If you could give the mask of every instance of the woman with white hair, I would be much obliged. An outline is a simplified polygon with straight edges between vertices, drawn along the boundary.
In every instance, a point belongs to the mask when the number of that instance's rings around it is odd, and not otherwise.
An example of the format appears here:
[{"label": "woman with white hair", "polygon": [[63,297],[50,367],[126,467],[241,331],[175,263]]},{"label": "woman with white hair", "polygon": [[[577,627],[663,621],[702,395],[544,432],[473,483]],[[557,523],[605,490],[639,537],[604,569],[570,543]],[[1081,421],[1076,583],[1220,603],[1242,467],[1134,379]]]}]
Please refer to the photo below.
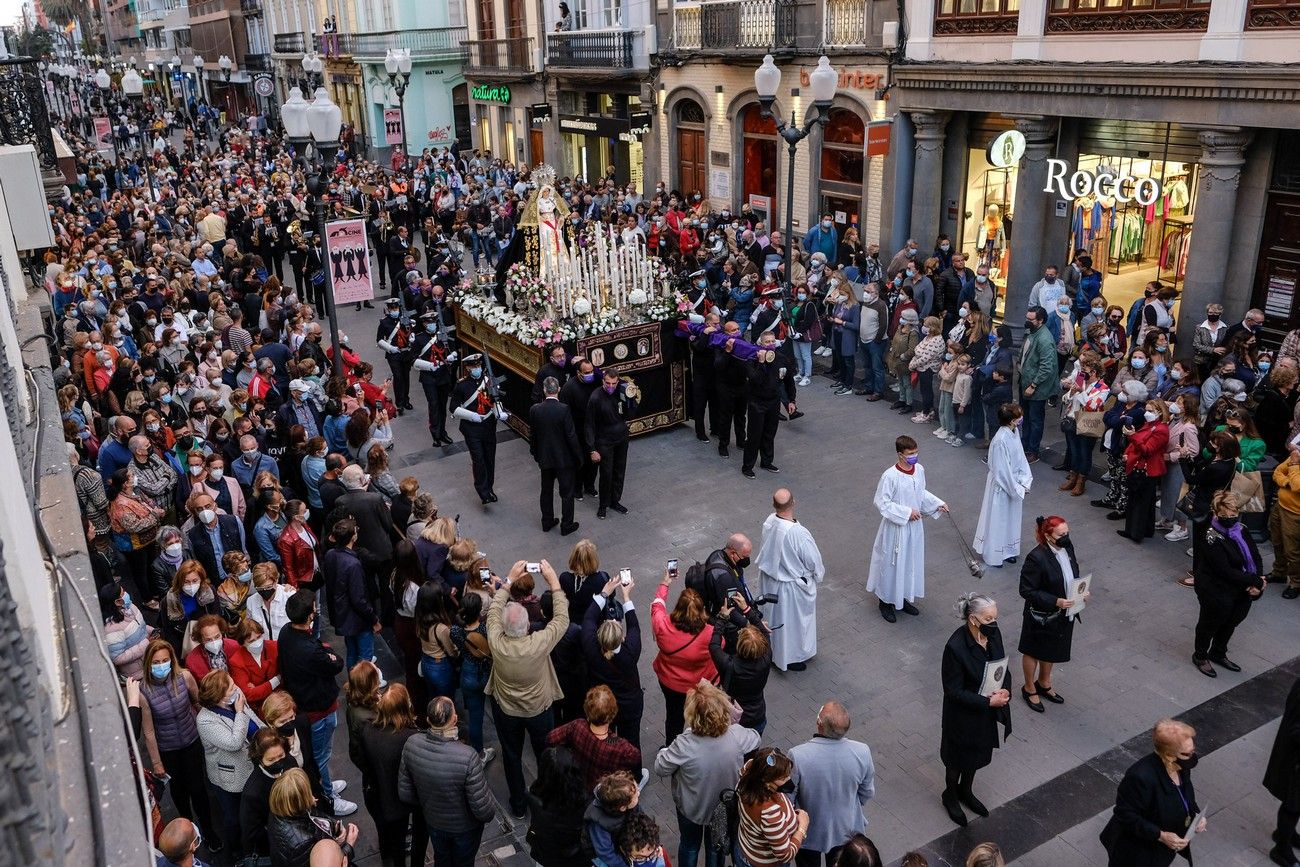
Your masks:
[{"label": "woman with white hair", "polygon": [[[638,663],[641,650],[641,638],[637,616],[631,598],[634,583],[630,577],[625,580],[615,576],[607,582],[585,613],[581,633],[581,642],[588,672],[589,686],[604,684],[610,688],[618,702],[618,712],[614,725],[618,734],[640,749],[639,729],[644,707],[644,696],[639,676]],[[621,588],[624,620],[607,619],[605,614],[607,602]]]},{"label": "woman with white hair", "polygon": [[1121,519],[1128,505],[1129,492],[1127,487],[1124,457],[1127,441],[1125,430],[1138,431],[1145,425],[1145,402],[1148,397],[1148,389],[1141,381],[1130,378],[1121,386],[1117,384],[1113,391],[1117,397],[1117,403],[1103,415],[1105,430],[1102,441],[1108,457],[1108,472],[1102,479],[1109,482],[1108,492],[1103,498],[1090,501],[1091,506],[1110,509],[1110,515],[1118,514]]}]

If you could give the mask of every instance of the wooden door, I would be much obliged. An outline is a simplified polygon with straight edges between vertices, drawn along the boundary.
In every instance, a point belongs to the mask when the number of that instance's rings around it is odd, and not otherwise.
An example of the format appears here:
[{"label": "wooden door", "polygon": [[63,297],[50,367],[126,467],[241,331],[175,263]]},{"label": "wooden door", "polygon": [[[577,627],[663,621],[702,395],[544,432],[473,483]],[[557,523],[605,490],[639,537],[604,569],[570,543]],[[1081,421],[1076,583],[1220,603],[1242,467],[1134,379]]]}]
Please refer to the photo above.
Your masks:
[{"label": "wooden door", "polygon": [[707,158],[703,131],[685,128],[678,128],[678,158],[679,168],[678,187],[684,195],[693,190],[699,189],[707,198]]},{"label": "wooden door", "polygon": [[532,64],[529,56],[526,26],[526,16],[524,4],[524,0],[507,0],[507,9],[506,36],[509,41],[509,67],[515,69],[530,69]]},{"label": "wooden door", "polygon": [[[1300,195],[1274,193],[1269,195],[1260,249],[1260,257],[1252,306],[1264,311],[1266,319],[1264,328],[1267,342],[1275,345],[1290,330],[1300,313]],[[1197,243],[1194,235],[1191,244]]]},{"label": "wooden door", "polygon": [[544,136],[542,130],[538,129],[529,129],[530,155],[530,165],[535,165],[545,162],[544,145]]}]

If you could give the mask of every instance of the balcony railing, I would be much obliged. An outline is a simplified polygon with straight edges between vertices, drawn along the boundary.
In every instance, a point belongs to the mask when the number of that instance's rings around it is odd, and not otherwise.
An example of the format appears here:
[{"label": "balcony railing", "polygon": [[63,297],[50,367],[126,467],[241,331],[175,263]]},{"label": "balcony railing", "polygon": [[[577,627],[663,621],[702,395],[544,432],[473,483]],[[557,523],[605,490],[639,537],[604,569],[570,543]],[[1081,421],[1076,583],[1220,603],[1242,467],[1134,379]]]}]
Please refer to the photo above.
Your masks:
[{"label": "balcony railing", "polygon": [[874,36],[869,31],[870,19],[867,13],[867,4],[861,0],[825,0],[824,11],[824,30],[823,37],[824,45],[829,48],[846,48],[865,47],[873,41]]},{"label": "balcony railing", "polygon": [[446,27],[357,34],[353,36],[351,52],[356,59],[372,58],[383,59],[390,48],[403,48],[409,50],[414,60],[463,59],[468,55],[465,45],[468,35],[466,27]]},{"label": "balcony railing", "polygon": [[718,50],[743,50],[756,51],[794,48],[796,43],[795,0],[705,0],[705,2],[677,5],[674,10],[674,45],[675,49]]},{"label": "balcony railing", "polygon": [[240,0],[240,9],[246,18],[257,18],[262,16],[263,12],[262,0]]},{"label": "balcony railing", "polygon": [[1247,13],[1246,29],[1285,29],[1300,28],[1300,3],[1295,0],[1250,0]]},{"label": "balcony railing", "polygon": [[289,33],[274,35],[273,48],[274,53],[300,56],[306,54],[307,48],[307,41],[304,33]]},{"label": "balcony railing", "polygon": [[244,70],[251,72],[269,72],[272,70],[271,57],[269,54],[262,54],[245,54],[241,65]]},{"label": "balcony railing", "polygon": [[466,43],[468,48],[468,66],[471,71],[527,75],[536,71],[534,52],[534,43],[532,37],[517,37],[519,38],[470,41]]},{"label": "balcony railing", "polygon": [[1167,32],[1206,31],[1208,27],[1210,0],[1167,0],[1154,9],[1144,0],[1122,0],[1122,4],[1101,10],[1095,9],[1090,0],[1051,0],[1047,16],[1046,33],[1052,34],[1124,32]]},{"label": "balcony railing", "polygon": [[585,67],[616,69],[629,69],[634,66],[633,47],[633,32],[622,29],[605,31],[587,31],[549,34],[547,38],[547,61],[549,65],[561,67]]},{"label": "balcony railing", "polygon": [[323,34],[317,34],[312,37],[314,50],[325,57],[338,56],[352,56],[356,37],[355,34],[330,34],[328,41]]}]

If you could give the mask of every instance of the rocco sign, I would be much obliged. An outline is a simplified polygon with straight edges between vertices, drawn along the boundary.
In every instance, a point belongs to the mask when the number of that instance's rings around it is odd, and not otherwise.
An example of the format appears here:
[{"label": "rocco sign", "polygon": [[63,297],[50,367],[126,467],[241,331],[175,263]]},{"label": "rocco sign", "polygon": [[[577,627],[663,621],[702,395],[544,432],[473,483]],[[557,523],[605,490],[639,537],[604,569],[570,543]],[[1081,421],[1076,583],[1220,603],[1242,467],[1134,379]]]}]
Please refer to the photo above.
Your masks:
[{"label": "rocco sign", "polygon": [[1066,177],[1070,166],[1063,160],[1048,158],[1047,163],[1048,176],[1044,192],[1054,192],[1062,199],[1074,199],[1091,194],[1101,197],[1112,197],[1120,204],[1135,202],[1144,206],[1152,205],[1159,199],[1161,191],[1159,181],[1149,177],[1137,178],[1130,175],[1116,176],[1108,172],[1102,171],[1095,174],[1078,169]]}]

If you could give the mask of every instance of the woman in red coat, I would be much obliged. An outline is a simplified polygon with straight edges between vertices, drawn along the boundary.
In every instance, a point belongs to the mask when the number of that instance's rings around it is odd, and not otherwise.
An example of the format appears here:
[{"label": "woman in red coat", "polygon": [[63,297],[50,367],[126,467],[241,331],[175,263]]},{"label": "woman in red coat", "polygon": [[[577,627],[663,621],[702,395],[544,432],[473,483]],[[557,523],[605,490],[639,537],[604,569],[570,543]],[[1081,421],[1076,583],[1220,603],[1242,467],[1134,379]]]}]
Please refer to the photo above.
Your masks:
[{"label": "woman in red coat", "polygon": [[718,675],[709,650],[713,629],[701,598],[694,590],[684,588],[671,614],[667,607],[667,599],[673,576],[665,571],[651,606],[652,629],[659,652],[652,663],[665,698],[665,743],[671,744],[684,728],[684,710],[687,693],[697,685],[701,679],[716,682]]},{"label": "woman in red coat", "polygon": [[284,513],[288,522],[276,544],[282,560],[287,583],[296,590],[311,583],[317,570],[316,537],[307,525],[308,508],[306,503],[300,500],[292,500],[284,506]]},{"label": "woman in red coat", "polygon": [[240,646],[228,658],[229,673],[255,713],[260,717],[262,703],[281,683],[278,666],[278,646],[276,641],[266,638],[261,624],[253,618],[246,618],[237,629],[235,636]]},{"label": "woman in red coat", "polygon": [[1153,536],[1155,531],[1155,502],[1161,479],[1166,472],[1165,455],[1169,439],[1169,412],[1164,400],[1152,399],[1145,404],[1145,422],[1140,429],[1124,428],[1123,432],[1129,439],[1124,453],[1126,477],[1129,494],[1129,506],[1124,516],[1125,528],[1116,533],[1138,544],[1144,539]]}]

